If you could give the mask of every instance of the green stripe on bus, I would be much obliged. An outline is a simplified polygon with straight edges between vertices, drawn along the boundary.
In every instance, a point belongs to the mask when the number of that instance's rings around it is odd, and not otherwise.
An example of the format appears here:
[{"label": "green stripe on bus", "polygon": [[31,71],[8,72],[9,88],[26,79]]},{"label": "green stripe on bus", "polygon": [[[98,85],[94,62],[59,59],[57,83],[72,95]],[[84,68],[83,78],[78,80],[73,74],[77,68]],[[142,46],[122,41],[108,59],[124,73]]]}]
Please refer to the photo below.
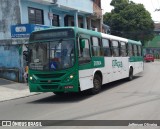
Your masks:
[{"label": "green stripe on bus", "polygon": [[91,57],[91,61],[90,62],[79,65],[79,70],[83,70],[87,69],[98,68],[104,67],[105,63],[104,65],[104,57]]},{"label": "green stripe on bus", "polygon": [[133,56],[129,58],[129,62],[136,62],[143,61],[143,57],[135,56]]}]

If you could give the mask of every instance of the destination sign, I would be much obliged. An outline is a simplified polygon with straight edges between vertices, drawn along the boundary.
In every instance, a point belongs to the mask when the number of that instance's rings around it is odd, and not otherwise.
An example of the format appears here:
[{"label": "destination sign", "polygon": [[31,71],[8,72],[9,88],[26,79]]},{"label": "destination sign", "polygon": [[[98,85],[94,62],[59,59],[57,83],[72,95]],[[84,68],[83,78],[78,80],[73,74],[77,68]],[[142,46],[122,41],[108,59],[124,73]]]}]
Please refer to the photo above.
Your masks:
[{"label": "destination sign", "polygon": [[57,38],[74,38],[74,33],[73,29],[50,29],[48,30],[44,30],[32,33],[30,37],[30,42],[42,40],[51,40]]}]

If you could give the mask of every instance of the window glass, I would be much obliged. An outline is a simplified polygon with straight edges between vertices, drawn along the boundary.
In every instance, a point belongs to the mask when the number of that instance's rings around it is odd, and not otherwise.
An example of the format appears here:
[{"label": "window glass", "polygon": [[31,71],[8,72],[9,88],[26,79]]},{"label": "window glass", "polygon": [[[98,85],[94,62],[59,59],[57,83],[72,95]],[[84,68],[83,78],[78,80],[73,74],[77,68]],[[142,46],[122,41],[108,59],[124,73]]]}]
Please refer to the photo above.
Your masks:
[{"label": "window glass", "polygon": [[121,47],[120,52],[121,56],[123,57],[127,56],[126,47],[126,43],[124,42],[120,42]]},{"label": "window glass", "polygon": [[112,54],[114,57],[118,57],[119,55],[119,46],[118,41],[112,41]]},{"label": "window glass", "polygon": [[59,26],[59,15],[53,14],[52,25],[55,26]]},{"label": "window glass", "polygon": [[45,70],[49,71],[56,70],[60,70],[72,67],[73,66],[75,61],[74,46],[74,41],[72,40],[63,40],[63,42],[60,38],[60,40],[48,42],[39,43],[35,43],[29,44],[29,49],[30,59],[31,57],[29,64],[29,68],[35,70]]},{"label": "window glass", "polygon": [[132,45],[130,44],[128,44],[128,54],[129,56],[133,56],[133,52]]},{"label": "window glass", "polygon": [[79,64],[81,64],[85,63],[90,62],[91,58],[90,55],[89,44],[89,40],[88,39],[84,39],[80,38],[79,41]]},{"label": "window glass", "polygon": [[134,52],[134,56],[137,56],[137,45],[133,45]]},{"label": "window glass", "polygon": [[138,55],[141,56],[142,56],[141,51],[141,46],[138,46]]},{"label": "window glass", "polygon": [[97,37],[92,37],[93,45],[94,46],[96,47],[99,46],[99,42]]},{"label": "window glass", "polygon": [[28,9],[28,13],[29,23],[32,24],[44,24],[44,21],[43,16],[44,18],[43,14],[43,10],[29,7]]},{"label": "window glass", "polygon": [[109,40],[107,39],[102,39],[102,47],[103,55],[106,56],[111,56],[111,52]]},{"label": "window glass", "polygon": [[99,39],[96,37],[92,37],[92,44],[93,56],[100,56],[101,54],[101,52],[99,44]]}]

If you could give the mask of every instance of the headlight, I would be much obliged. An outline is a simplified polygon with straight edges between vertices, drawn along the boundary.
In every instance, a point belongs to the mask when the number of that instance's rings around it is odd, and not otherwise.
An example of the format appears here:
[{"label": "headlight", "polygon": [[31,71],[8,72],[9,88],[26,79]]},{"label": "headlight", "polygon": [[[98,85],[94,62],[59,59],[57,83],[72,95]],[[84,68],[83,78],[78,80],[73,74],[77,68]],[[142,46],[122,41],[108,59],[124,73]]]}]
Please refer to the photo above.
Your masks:
[{"label": "headlight", "polygon": [[34,79],[32,78],[34,77],[30,76],[30,80]]},{"label": "headlight", "polygon": [[64,81],[65,82],[69,82],[73,80],[75,76],[74,74],[70,74]]},{"label": "headlight", "polygon": [[37,82],[36,81],[36,79],[34,75],[30,75],[32,76],[29,76],[29,80],[33,83]]},{"label": "headlight", "polygon": [[70,75],[70,79],[73,79],[75,77],[72,75]]}]

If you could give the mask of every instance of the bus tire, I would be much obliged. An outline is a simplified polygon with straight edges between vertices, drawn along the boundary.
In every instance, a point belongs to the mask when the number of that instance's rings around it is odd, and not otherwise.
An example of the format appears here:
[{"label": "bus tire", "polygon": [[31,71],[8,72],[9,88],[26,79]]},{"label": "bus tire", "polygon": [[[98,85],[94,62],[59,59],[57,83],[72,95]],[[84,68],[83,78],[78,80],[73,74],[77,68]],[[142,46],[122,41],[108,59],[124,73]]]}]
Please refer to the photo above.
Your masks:
[{"label": "bus tire", "polygon": [[129,73],[128,81],[129,80],[130,82],[133,78],[133,68],[130,68]]},{"label": "bus tire", "polygon": [[102,80],[100,76],[96,74],[95,75],[93,81],[93,88],[89,90],[90,94],[94,95],[95,94],[99,93],[101,89],[102,84]]}]

